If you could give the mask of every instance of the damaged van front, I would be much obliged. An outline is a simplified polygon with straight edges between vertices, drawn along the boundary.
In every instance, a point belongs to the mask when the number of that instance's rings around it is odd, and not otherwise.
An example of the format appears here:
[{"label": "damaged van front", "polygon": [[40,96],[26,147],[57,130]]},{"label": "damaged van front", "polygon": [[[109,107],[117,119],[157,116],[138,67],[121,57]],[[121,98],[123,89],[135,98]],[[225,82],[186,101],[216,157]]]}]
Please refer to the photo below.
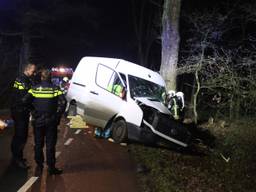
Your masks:
[{"label": "damaged van front", "polygon": [[156,143],[160,141],[164,140],[183,147],[187,147],[190,141],[190,134],[185,125],[176,120],[172,117],[170,112],[164,103],[165,88],[164,84],[148,81],[142,78],[136,77],[128,74],[128,79],[130,94],[131,99],[133,99],[139,109],[133,110],[136,111],[140,110],[142,112],[136,112],[141,119],[140,123],[138,124],[127,121],[128,133],[128,138],[134,140],[139,141],[145,143]]}]

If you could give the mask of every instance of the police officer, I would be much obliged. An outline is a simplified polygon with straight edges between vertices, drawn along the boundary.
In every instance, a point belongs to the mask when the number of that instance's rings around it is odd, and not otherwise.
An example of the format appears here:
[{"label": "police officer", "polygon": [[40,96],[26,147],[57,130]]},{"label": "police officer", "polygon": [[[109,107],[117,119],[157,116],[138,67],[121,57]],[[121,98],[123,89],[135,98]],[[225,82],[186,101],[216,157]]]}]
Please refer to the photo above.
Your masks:
[{"label": "police officer", "polygon": [[26,161],[23,157],[23,150],[27,140],[28,132],[29,117],[30,113],[30,108],[29,106],[22,103],[22,98],[26,95],[32,84],[31,78],[32,78],[35,72],[36,68],[35,64],[27,64],[22,75],[16,78],[16,79],[13,86],[13,92],[11,110],[11,114],[14,121],[15,131],[12,141],[11,145],[12,157],[12,163],[16,166],[20,168],[24,168],[24,169],[28,168]]},{"label": "police officer", "polygon": [[69,78],[67,77],[63,77],[62,81],[61,81],[59,86],[61,91],[63,91],[64,94],[68,93],[67,92],[67,90],[69,82]]},{"label": "police officer", "polygon": [[172,116],[175,120],[182,120],[184,116],[184,94],[183,92],[179,92],[175,93],[176,92],[172,90],[168,92],[167,97],[167,103],[168,103],[167,107],[170,111]]},{"label": "police officer", "polygon": [[41,72],[41,82],[30,89],[28,93],[23,99],[23,103],[32,103],[34,110],[32,114],[33,119],[32,122],[34,129],[34,134],[35,144],[34,148],[35,152],[35,160],[37,164],[37,171],[42,172],[44,160],[43,149],[44,143],[44,139],[46,142],[46,153],[48,169],[49,174],[53,175],[62,173],[62,170],[55,167],[56,160],[55,157],[55,148],[57,140],[57,128],[60,118],[64,111],[66,106],[66,100],[64,96],[62,91],[57,87],[51,83],[51,75],[49,70],[43,69]]}]

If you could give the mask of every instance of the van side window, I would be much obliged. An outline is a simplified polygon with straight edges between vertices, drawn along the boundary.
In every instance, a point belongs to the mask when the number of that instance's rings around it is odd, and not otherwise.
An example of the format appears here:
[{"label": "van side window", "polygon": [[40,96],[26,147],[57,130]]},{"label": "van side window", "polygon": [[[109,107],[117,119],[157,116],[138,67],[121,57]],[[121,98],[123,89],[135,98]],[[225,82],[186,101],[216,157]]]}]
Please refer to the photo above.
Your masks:
[{"label": "van side window", "polygon": [[120,79],[118,75],[115,71],[110,68],[100,64],[99,63],[97,71],[96,84],[104,89],[105,89],[110,92],[120,97],[122,96],[123,86]]},{"label": "van side window", "polygon": [[96,84],[101,87],[105,89],[109,88],[108,87],[109,82],[114,73],[114,71],[112,69],[101,64],[99,64],[97,69]]}]

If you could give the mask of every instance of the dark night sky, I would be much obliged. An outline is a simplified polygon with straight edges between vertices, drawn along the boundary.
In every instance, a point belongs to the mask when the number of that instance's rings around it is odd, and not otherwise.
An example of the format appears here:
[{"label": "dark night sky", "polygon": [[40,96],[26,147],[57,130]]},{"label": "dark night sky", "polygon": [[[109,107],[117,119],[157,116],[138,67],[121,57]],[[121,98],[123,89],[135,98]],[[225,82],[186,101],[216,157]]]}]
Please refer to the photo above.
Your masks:
[{"label": "dark night sky", "polygon": [[[49,8],[53,1],[49,0],[39,1],[39,0],[33,1],[32,7],[38,11],[46,13],[53,17],[58,17],[55,21],[34,27],[35,34],[40,33],[40,29],[46,30],[43,38],[39,39],[33,40],[33,44],[36,54],[40,61],[50,65],[65,63],[75,66],[81,57],[89,55],[98,56],[116,57],[129,60],[133,62],[138,62],[135,33],[133,26],[131,0],[87,0],[56,0],[59,2],[55,7]],[[26,0],[0,0],[0,28],[11,31],[20,31],[19,23],[21,7]],[[216,0],[193,0],[191,1],[183,1],[182,9],[191,10],[196,8],[198,12],[204,8],[211,8],[224,1]],[[82,7],[85,3],[87,5],[82,18],[81,15],[68,12],[65,8],[70,6],[70,9]],[[155,51],[158,56],[157,60],[160,64],[160,46],[156,46]],[[65,2],[66,7],[62,4]]]},{"label": "dark night sky", "polygon": [[[109,0],[111,1],[95,1],[91,0],[87,1],[71,1],[65,0],[67,5],[71,7],[77,7],[81,6],[86,2],[88,6],[88,10],[85,10],[85,15],[83,19],[78,15],[71,15],[67,14],[58,18],[58,20],[50,24],[50,31],[44,38],[33,41],[36,46],[41,48],[38,54],[44,61],[54,63],[67,63],[73,66],[79,61],[81,57],[88,55],[116,57],[134,61],[136,56],[136,48],[130,43],[134,37],[133,25],[131,19],[131,9],[129,1]],[[0,29],[3,28],[8,30],[6,31],[15,31],[20,29],[17,26],[18,16],[20,9],[17,5],[18,0],[0,0]],[[47,1],[38,1],[32,5],[37,11],[44,11],[47,7]],[[57,12],[61,12],[60,8],[56,8]]]}]

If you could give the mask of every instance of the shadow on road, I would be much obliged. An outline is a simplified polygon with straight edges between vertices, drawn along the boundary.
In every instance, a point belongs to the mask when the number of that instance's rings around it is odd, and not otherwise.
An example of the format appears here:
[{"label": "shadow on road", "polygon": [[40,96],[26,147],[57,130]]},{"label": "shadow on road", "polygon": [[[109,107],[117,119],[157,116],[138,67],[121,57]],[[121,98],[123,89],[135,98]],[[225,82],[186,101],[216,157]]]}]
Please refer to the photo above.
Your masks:
[{"label": "shadow on road", "polygon": [[14,167],[10,164],[4,172],[2,176],[1,174],[0,181],[0,191],[16,192],[25,184],[28,179],[28,171],[26,170],[19,169]]},{"label": "shadow on road", "polygon": [[37,192],[41,191],[48,192],[58,191],[65,192],[66,190],[64,181],[62,176],[60,175],[52,176],[47,174],[46,170],[31,187],[31,192]]}]

